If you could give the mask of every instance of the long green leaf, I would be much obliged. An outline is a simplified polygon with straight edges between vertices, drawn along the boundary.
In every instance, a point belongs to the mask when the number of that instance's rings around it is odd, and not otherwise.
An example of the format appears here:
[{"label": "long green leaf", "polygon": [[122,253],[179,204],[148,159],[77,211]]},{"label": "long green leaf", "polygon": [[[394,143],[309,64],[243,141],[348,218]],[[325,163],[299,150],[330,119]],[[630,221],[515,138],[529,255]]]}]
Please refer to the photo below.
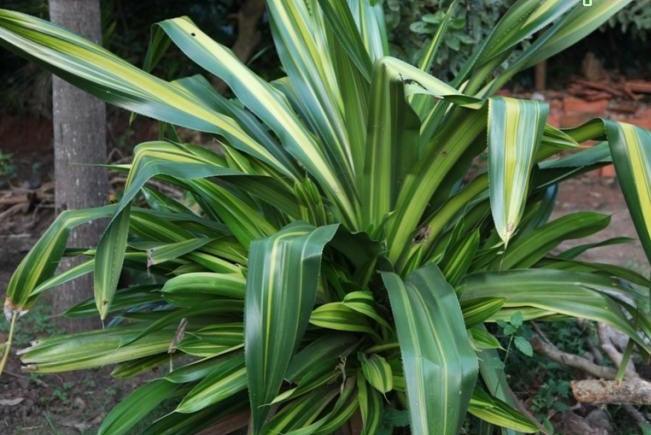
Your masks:
[{"label": "long green leaf", "polygon": [[322,305],[318,307],[311,313],[309,322],[314,325],[322,328],[348,332],[359,332],[377,336],[366,317],[362,316],[356,311],[342,303],[337,302]]},{"label": "long green leaf", "polygon": [[651,280],[632,270],[625,267],[605,263],[591,262],[587,262],[568,259],[558,259],[552,258],[545,259],[541,262],[541,266],[558,269],[581,272],[591,272],[622,279],[646,288],[651,288]]},{"label": "long green leaf", "polygon": [[[447,34],[448,25],[453,17],[459,0],[453,0],[449,6],[429,44],[423,47],[422,52],[419,57],[417,64],[418,68],[429,73],[439,52],[439,49]],[[423,119],[433,109],[435,102],[430,98],[426,98],[423,96],[416,96],[411,102],[417,114]]]},{"label": "long green leaf", "polygon": [[304,224],[296,223],[285,228],[271,237],[251,243],[247,282],[245,312],[245,350],[251,408],[255,432],[259,431],[269,411],[268,405],[272,402],[278,392],[294,351],[307,325],[310,312],[315,302],[317,285],[323,247],[335,236],[337,225],[317,228]]},{"label": "long green leaf", "polygon": [[95,262],[94,287],[97,306],[102,320],[106,317],[121,273],[128,236],[130,215],[130,205],[136,195],[148,180],[155,176],[164,175],[189,180],[214,176],[224,176],[243,175],[241,172],[221,166],[218,157],[211,153],[196,147],[159,141],[142,143],[134,151],[134,160],[125,184],[125,191],[118,205],[117,213],[109,224],[98,245]]},{"label": "long green leaf", "polygon": [[320,373],[323,366],[327,371],[337,364],[339,356],[346,355],[355,348],[356,337],[351,334],[327,334],[312,341],[298,352],[294,355],[286,372],[286,379],[291,382],[297,384],[301,384]]},{"label": "long green leaf", "polygon": [[616,170],[617,178],[623,193],[639,237],[648,259],[651,261],[651,132],[627,123],[618,123],[606,122],[605,126],[609,141],[612,155]]},{"label": "long green leaf", "polygon": [[200,101],[189,96],[179,88],[163,80],[157,78],[137,68],[97,45],[90,42],[46,21],[13,11],[0,9],[0,40],[27,57],[38,62],[62,78],[100,98],[118,106],[163,121],[193,129],[221,135],[226,138],[232,145],[265,161],[282,172],[286,171],[283,165],[267,150],[245,133],[232,118],[214,111]]},{"label": "long green leaf", "polygon": [[186,332],[185,336],[176,347],[181,351],[186,354],[204,358],[211,358],[243,348],[244,337],[243,332],[243,324],[238,322],[236,323],[220,323],[207,326],[195,331]]},{"label": "long green leaf", "polygon": [[45,339],[22,351],[22,360],[27,370],[42,373],[53,373],[94,368],[166,352],[174,335],[174,330],[170,329],[156,331],[134,341],[140,333],[140,328],[130,326],[111,328],[107,330],[96,330],[70,335],[57,336]]},{"label": "long green leaf", "polygon": [[389,54],[389,49],[388,38],[383,11],[383,5],[379,2],[359,0],[347,0],[347,2],[357,26],[367,51],[373,63],[385,56]]},{"label": "long green leaf", "polygon": [[246,388],[247,382],[247,375],[242,355],[237,355],[230,358],[222,360],[207,376],[186,395],[176,409],[176,412],[185,413],[191,413],[196,412],[230,397]]},{"label": "long green leaf", "polygon": [[625,333],[645,349],[649,347],[626,316],[624,309],[630,311],[623,299],[631,298],[627,292],[616,287],[612,279],[593,274],[549,269],[522,269],[506,272],[492,272],[469,275],[457,289],[463,303],[482,298],[504,298],[504,309],[533,308],[540,310],[542,315],[558,314],[604,322]]},{"label": "long green leaf", "polygon": [[[343,216],[348,219],[355,220],[350,188],[353,177],[349,157],[345,157],[345,149],[341,148],[332,161],[328,158],[327,151],[314,138],[287,104],[278,97],[270,86],[242,64],[230,50],[214,41],[198,28],[186,17],[160,22],[159,26],[191,59],[226,82],[242,102],[277,134],[284,145],[309,171],[331,195],[333,200],[340,205]],[[337,174],[337,166],[334,161],[341,163],[341,168],[350,168]],[[327,131],[334,132],[339,130],[331,126]],[[342,142],[340,138],[330,137],[338,143]],[[346,179],[350,180],[347,184],[343,183]]]},{"label": "long green leaf", "polygon": [[525,53],[527,61],[523,68],[532,66],[547,58],[548,58],[574,44],[591,33],[619,11],[631,2],[631,0],[594,0],[590,6],[578,5],[578,1],[574,2],[577,4],[570,13],[542,35],[540,39],[545,42],[540,46],[536,46],[535,50],[531,50],[531,54]]},{"label": "long green leaf", "polygon": [[523,268],[532,266],[546,255],[563,241],[588,236],[606,228],[610,221],[610,216],[594,212],[576,212],[561,217],[515,239],[502,258],[496,259],[494,263],[504,270],[514,268]]},{"label": "long green leaf", "polygon": [[524,209],[534,156],[541,139],[549,107],[544,103],[536,101],[527,101],[504,97],[494,97],[489,100],[488,122],[489,190],[492,215],[498,233],[506,245],[516,230]]},{"label": "long green leaf", "polygon": [[394,273],[383,273],[382,277],[388,292],[396,325],[407,386],[412,434],[456,434],[461,426],[473,391],[478,372],[478,362],[467,335],[460,306],[455,293],[436,266],[428,265],[410,274],[405,282]]},{"label": "long green leaf", "polygon": [[161,402],[172,397],[176,394],[178,388],[175,384],[162,380],[155,380],[144,385],[138,388],[114,407],[104,419],[97,434],[106,435],[128,434],[135,425],[158,406]]},{"label": "long green leaf", "polygon": [[42,283],[52,277],[64,252],[67,240],[71,230],[78,225],[95,220],[108,217],[114,214],[117,206],[111,205],[92,209],[78,210],[69,210],[62,212],[39,239],[29,252],[21,261],[10,279],[6,292],[5,309],[5,315],[10,319],[12,312],[22,312],[28,310],[35,300],[35,296],[31,293]]},{"label": "long green leaf", "polygon": [[366,357],[363,353],[359,353],[358,356],[360,360],[363,375],[369,384],[383,394],[393,390],[393,375],[391,367],[383,357],[377,354],[373,354],[369,357]]},{"label": "long green leaf", "polygon": [[391,329],[389,323],[382,317],[380,315],[375,308],[375,303],[372,292],[368,291],[355,291],[346,294],[342,303],[349,308],[374,320],[387,329]]},{"label": "long green leaf", "polygon": [[73,280],[81,276],[91,273],[94,269],[94,258],[72,267],[69,269],[43,282],[32,291],[31,296],[34,297],[40,293],[51,288],[58,286]]},{"label": "long green leaf", "polygon": [[367,231],[373,232],[393,208],[399,189],[401,178],[415,163],[418,151],[418,134],[420,126],[416,115],[406,101],[404,84],[393,71],[391,65],[383,61],[379,61],[374,66],[370,94],[366,151],[362,173],[359,174],[360,192],[364,212],[363,221]]},{"label": "long green leaf", "polygon": [[[154,291],[159,287],[155,285],[144,285],[142,286],[135,286],[124,289],[118,290],[115,295],[109,313],[113,313],[130,309],[136,309],[144,305],[155,303],[161,303],[163,300],[159,292]],[[67,309],[64,313],[66,317],[82,317],[97,316],[98,313],[94,297],[77,304]]]},{"label": "long green leaf", "polygon": [[363,427],[362,435],[372,435],[378,432],[381,424],[384,410],[383,407],[382,397],[378,391],[370,387],[363,376],[358,376],[357,380],[358,394],[358,399]]},{"label": "long green leaf", "polygon": [[311,8],[304,2],[297,2],[289,0],[269,0],[267,4],[270,14],[272,31],[279,56],[290,80],[293,89],[299,96],[298,103],[305,117],[327,145],[326,152],[330,154],[332,162],[339,167],[340,176],[344,182],[352,182],[354,178],[354,165],[352,161],[351,145],[346,134],[341,96],[337,82],[333,61],[331,58],[321,9],[316,1],[312,3]]},{"label": "long green leaf", "polygon": [[147,250],[148,261],[148,265],[154,265],[170,261],[197,250],[212,241],[212,239],[203,237],[201,238],[190,238],[183,241],[155,246]]},{"label": "long green leaf", "polygon": [[219,297],[243,299],[245,294],[246,282],[244,275],[232,273],[231,274],[221,273],[198,272],[183,274],[167,280],[161,290],[162,292],[173,293],[204,294]]},{"label": "long green leaf", "polygon": [[483,420],[496,425],[525,433],[534,433],[538,431],[538,427],[527,418],[504,402],[496,398],[492,397],[482,389],[476,388],[470,401],[468,412],[473,415]]},{"label": "long green leaf", "polygon": [[230,398],[223,401],[216,405],[209,406],[197,412],[188,414],[175,412],[170,413],[156,420],[142,432],[142,435],[192,435],[204,429],[209,429],[217,433],[222,433],[228,431],[235,431],[246,426],[247,409],[246,394],[239,393]]},{"label": "long green leaf", "polygon": [[[648,258],[651,258],[651,242],[649,221],[651,222],[651,192],[648,188],[651,171],[651,154],[649,150],[651,146],[651,133],[647,130],[630,124],[598,119],[594,119],[576,128],[568,130],[568,134],[582,141],[586,140],[607,138],[611,156],[618,176],[618,180],[626,201],[638,234]],[[543,168],[550,168],[570,166],[579,166],[607,160],[604,153],[604,145],[598,145],[598,152],[589,154],[589,158],[567,162],[570,158],[563,159],[560,165],[554,161],[546,162]],[[599,2],[599,10],[618,10],[627,1],[613,1],[610,5],[605,2]],[[594,15],[593,19],[603,19],[603,16]]]},{"label": "long green leaf", "polygon": [[372,65],[371,59],[367,51],[361,36],[356,26],[356,23],[349,7],[344,1],[338,2],[333,2],[325,0],[319,0],[319,4],[323,10],[324,16],[327,22],[332,28],[332,32],[336,38],[340,41],[341,45],[352,62],[366,80],[370,82]]}]

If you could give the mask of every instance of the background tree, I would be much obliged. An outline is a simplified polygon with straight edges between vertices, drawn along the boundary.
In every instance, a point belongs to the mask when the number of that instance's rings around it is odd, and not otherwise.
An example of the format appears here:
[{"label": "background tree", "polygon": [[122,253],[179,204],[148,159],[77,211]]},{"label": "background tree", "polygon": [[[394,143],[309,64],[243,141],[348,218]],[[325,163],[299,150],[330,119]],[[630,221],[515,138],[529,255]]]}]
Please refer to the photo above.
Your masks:
[{"label": "background tree", "polygon": [[[54,138],[55,168],[55,203],[57,211],[92,207],[105,203],[108,189],[108,179],[106,171],[93,164],[106,163],[106,111],[104,103],[87,93],[54,76],[52,82],[52,115]],[[101,17],[99,0],[49,0],[50,19],[54,22],[97,43],[101,42]],[[88,276],[67,284],[64,290],[53,295],[53,304],[54,312],[61,312],[71,305],[92,296],[92,277]],[[97,223],[78,227],[71,235],[72,246],[79,247],[91,246],[96,243],[102,228],[102,224]],[[63,321],[62,326],[69,330],[81,329],[90,325],[86,323]],[[64,267],[70,267],[72,260],[68,260]]]}]

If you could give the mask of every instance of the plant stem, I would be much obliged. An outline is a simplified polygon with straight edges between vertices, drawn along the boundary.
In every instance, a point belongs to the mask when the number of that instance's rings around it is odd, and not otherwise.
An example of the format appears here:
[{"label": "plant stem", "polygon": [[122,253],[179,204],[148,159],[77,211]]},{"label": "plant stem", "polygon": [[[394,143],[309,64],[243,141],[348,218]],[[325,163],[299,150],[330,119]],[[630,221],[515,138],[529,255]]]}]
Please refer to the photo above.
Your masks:
[{"label": "plant stem", "polygon": [[10,327],[8,337],[4,347],[2,358],[0,361],[0,375],[3,373],[10,351],[12,345],[13,337],[15,330],[15,325],[18,313],[15,311],[13,311],[11,319]]}]

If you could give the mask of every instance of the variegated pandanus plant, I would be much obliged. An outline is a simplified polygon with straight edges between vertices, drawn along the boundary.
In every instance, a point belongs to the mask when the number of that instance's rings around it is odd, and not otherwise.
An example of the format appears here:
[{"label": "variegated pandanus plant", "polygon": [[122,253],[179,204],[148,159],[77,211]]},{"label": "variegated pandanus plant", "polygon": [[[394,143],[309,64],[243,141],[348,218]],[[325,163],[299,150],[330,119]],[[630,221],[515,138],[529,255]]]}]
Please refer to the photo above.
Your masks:
[{"label": "variegated pandanus plant", "polygon": [[[416,434],[492,433],[493,425],[519,432],[537,432],[537,424],[519,411],[506,381],[494,324],[519,311],[525,320],[572,317],[605,323],[628,335],[638,352],[650,351],[651,324],[639,301],[649,297],[650,280],[628,269],[579,260],[576,256],[595,246],[623,241],[618,239],[582,245],[560,253],[555,248],[563,241],[595,234],[609,224],[609,216],[586,210],[548,221],[559,182],[612,162],[645,253],[651,256],[651,133],[628,124],[597,120],[564,131],[548,124],[546,102],[494,96],[513,76],[578,42],[628,4],[627,0],[594,0],[588,8],[579,0],[517,0],[450,84],[428,74],[456,5],[454,1],[417,66],[390,56],[381,6],[369,0],[268,0],[267,7],[276,49],[286,75],[268,83],[244,65],[229,49],[211,39],[184,16],[160,22],[154,28],[144,69],[137,68],[98,46],[48,22],[12,11],[0,10],[0,41],[9,48],[105,101],[161,122],[161,139],[136,146],[132,163],[113,167],[128,174],[124,191],[115,205],[62,212],[20,264],[6,290],[5,312],[12,325],[37,302],[40,294],[86,273],[94,275],[94,298],[67,310],[69,317],[94,316],[112,320],[104,329],[43,339],[20,353],[24,368],[41,374],[115,365],[114,377],[126,378],[163,366],[163,374],[134,391],[110,412],[99,429],[102,434],[131,433],[136,424],[164,402],[177,404],[147,428],[145,433],[185,435],[213,426],[217,434],[247,429],[253,434],[328,434],[347,426],[354,433],[388,434],[399,421]],[[228,85],[232,97],[221,96],[201,74],[167,82],[149,73],[172,42],[189,58]],[[95,249],[66,249],[67,235],[77,225],[99,218],[111,219]],[[222,145],[220,153],[178,140],[176,126],[214,135]],[[148,281],[118,289],[120,275],[127,269],[148,272]],[[63,255],[81,255],[83,263],[59,274],[54,272]],[[485,151],[488,156],[487,172],[468,171],[473,161]],[[183,195],[171,196],[155,187],[166,182]]]}]

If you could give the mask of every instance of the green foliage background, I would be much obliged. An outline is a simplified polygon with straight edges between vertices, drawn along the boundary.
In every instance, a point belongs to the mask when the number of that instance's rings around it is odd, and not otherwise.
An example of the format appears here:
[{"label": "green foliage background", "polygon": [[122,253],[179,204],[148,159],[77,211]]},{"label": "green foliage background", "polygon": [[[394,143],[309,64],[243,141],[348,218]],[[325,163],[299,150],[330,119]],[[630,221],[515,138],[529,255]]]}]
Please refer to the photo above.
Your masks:
[{"label": "green foliage background", "polygon": [[[239,2],[235,0],[190,0],[181,2],[173,0],[146,0],[136,1],[114,0],[102,0],[104,35],[104,46],[135,64],[140,65],[147,47],[150,24],[172,16],[188,15],[213,38],[227,45],[232,44],[236,31],[233,20],[229,19],[237,10]],[[450,79],[470,55],[478,42],[485,38],[501,16],[516,0],[459,0],[456,16],[434,63],[432,73],[442,79]],[[413,62],[430,40],[451,0],[383,0],[384,8],[392,51]],[[0,101],[4,109],[13,112],[49,115],[49,93],[42,88],[49,88],[48,76],[16,56],[5,54],[0,65],[0,80],[7,84],[0,91]],[[615,32],[618,44],[622,37],[631,44],[638,45],[647,42],[651,33],[651,0],[637,0],[634,4],[615,15],[600,29],[602,33]],[[6,0],[2,6],[41,17],[47,18],[47,0]],[[269,74],[275,74],[278,62],[267,34],[262,45],[259,49],[266,54],[261,61],[265,66],[256,65],[258,70],[267,70]],[[186,70],[188,66],[179,55],[176,60],[171,56],[165,63],[165,71],[156,71],[165,76],[187,75],[198,71]],[[17,66],[22,66],[20,73],[16,74]],[[261,26],[265,31],[268,26]]]},{"label": "green foliage background", "polygon": [[[457,7],[456,17],[450,25],[450,30],[446,36],[433,67],[433,74],[443,79],[447,78],[457,72],[464,62],[471,54],[477,43],[485,38],[498,20],[515,0],[462,0]],[[438,26],[450,2],[446,0],[385,0],[385,10],[392,47],[402,54],[404,58],[414,61],[432,37]]]},{"label": "green foliage background", "polygon": [[[498,20],[516,0],[459,0],[456,16],[434,63],[432,74],[442,79],[447,79],[456,74],[463,63],[472,53],[478,43],[484,39],[494,27]],[[451,1],[447,0],[384,0],[384,6],[392,49],[403,57],[413,62],[431,39]],[[630,44],[636,45],[648,41],[651,33],[651,0],[638,0],[628,8],[622,10],[601,27],[600,34],[612,31],[628,40]],[[580,62],[576,61],[576,67],[580,67]]]}]

